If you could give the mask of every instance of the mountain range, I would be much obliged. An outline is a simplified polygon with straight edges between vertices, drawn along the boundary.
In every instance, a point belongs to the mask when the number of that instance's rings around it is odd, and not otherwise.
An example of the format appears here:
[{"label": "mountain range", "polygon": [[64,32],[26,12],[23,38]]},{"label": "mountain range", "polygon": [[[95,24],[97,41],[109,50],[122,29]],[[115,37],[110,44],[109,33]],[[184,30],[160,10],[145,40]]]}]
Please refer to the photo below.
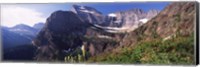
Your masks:
[{"label": "mountain range", "polygon": [[84,22],[88,22],[102,28],[102,29],[106,28],[104,29],[110,29],[106,31],[109,32],[115,33],[122,32],[127,32],[131,31],[135,29],[139,26],[145,23],[150,19],[156,16],[159,12],[159,10],[155,10],[155,9],[150,10],[147,12],[146,12],[141,9],[133,9],[121,11],[119,11],[105,15],[104,15],[100,12],[94,8],[86,6],[73,5],[71,9],[71,11],[78,15]]},{"label": "mountain range", "polygon": [[[36,47],[35,52],[34,60],[39,61],[45,61],[52,62],[56,61],[75,62],[95,62],[128,63],[158,63],[175,64],[179,62],[185,63],[192,64],[192,59],[194,59],[193,55],[194,51],[193,45],[194,40],[193,36],[194,31],[195,11],[195,2],[175,2],[177,3],[172,3],[167,6],[161,11],[153,9],[148,11],[144,11],[141,9],[133,9],[121,11],[117,11],[106,15],[102,14],[101,12],[94,8],[86,6],[73,5],[70,11],[61,11],[61,10],[53,12],[46,20],[45,24],[40,23],[35,25],[31,27],[21,24],[15,26],[11,28],[2,28],[3,38],[4,39],[3,44],[9,46],[5,43],[11,43],[15,40],[23,44],[27,41],[29,44],[32,40],[32,45]],[[15,53],[10,51],[5,57],[10,55],[9,53]]]},{"label": "mountain range", "polygon": [[39,23],[37,24],[36,24],[32,27],[29,26],[24,24],[19,24],[13,27],[1,27],[2,33],[2,41],[4,49],[17,46],[27,44],[31,44],[31,41],[35,38],[37,34],[44,25],[44,23]]}]

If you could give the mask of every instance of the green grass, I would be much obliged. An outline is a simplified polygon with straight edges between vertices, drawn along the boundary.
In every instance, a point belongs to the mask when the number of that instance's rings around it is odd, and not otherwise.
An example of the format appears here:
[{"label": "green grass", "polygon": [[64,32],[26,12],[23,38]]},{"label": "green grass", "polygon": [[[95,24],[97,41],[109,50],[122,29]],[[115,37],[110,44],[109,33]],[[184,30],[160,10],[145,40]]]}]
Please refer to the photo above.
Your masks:
[{"label": "green grass", "polygon": [[89,52],[82,52],[84,51],[80,49],[82,48],[76,48],[75,50],[70,52],[67,54],[66,55],[64,59],[65,62],[72,63],[83,63],[86,59],[86,57],[89,57]]},{"label": "green grass", "polygon": [[175,38],[163,41],[162,39],[153,39],[150,41],[141,41],[139,42],[134,46],[129,47],[120,49],[117,53],[113,52],[114,53],[104,54],[95,57],[91,57],[88,61],[89,62],[106,63],[114,63],[137,64],[194,64],[194,36],[192,35],[187,37],[179,36]]}]

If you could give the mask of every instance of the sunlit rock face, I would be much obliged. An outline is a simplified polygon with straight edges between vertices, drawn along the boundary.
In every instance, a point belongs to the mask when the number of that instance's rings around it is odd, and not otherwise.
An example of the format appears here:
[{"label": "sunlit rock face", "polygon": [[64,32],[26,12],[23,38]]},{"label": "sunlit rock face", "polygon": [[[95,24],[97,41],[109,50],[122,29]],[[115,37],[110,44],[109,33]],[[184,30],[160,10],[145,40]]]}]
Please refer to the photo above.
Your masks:
[{"label": "sunlit rock face", "polygon": [[154,10],[154,9],[147,11],[146,12],[141,9],[132,9],[130,10],[120,11],[108,14],[108,17],[104,20],[106,20],[110,27],[115,27],[119,28],[119,31],[125,31],[127,32],[132,31],[148,21],[149,20],[156,16],[159,12],[158,10]]},{"label": "sunlit rock face", "polygon": [[[137,28],[143,24],[144,24],[149,20],[156,16],[159,12],[158,10],[152,9],[148,11],[145,11],[141,9],[133,9],[121,11],[118,11],[104,15],[100,12],[94,8],[86,6],[74,5],[73,5],[70,11],[71,11],[78,15],[81,19],[82,20],[90,23],[95,25],[104,26],[101,28],[105,27],[109,27],[111,28],[108,28],[112,30],[108,30],[106,31],[114,33],[123,32],[128,32],[132,31]],[[117,31],[112,31],[115,30]]]},{"label": "sunlit rock face", "polygon": [[100,26],[103,22],[103,17],[102,13],[97,10],[94,8],[86,6],[73,5],[71,9],[71,11],[78,15],[82,20],[88,22],[92,24],[100,24]]}]

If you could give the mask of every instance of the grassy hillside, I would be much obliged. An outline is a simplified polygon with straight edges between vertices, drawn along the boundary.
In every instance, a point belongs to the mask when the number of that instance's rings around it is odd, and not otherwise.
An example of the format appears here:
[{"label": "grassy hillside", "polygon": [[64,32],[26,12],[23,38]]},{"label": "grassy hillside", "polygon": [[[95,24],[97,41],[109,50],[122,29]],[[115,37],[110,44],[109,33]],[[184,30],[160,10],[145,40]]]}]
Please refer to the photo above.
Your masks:
[{"label": "grassy hillside", "polygon": [[117,52],[110,53],[104,54],[98,56],[92,57],[87,61],[89,62],[106,63],[117,63],[134,64],[194,64],[194,36],[193,34],[189,36],[179,36],[166,40],[160,39],[162,38],[153,39],[150,41],[142,41],[138,42],[135,46],[127,47],[121,49]]}]

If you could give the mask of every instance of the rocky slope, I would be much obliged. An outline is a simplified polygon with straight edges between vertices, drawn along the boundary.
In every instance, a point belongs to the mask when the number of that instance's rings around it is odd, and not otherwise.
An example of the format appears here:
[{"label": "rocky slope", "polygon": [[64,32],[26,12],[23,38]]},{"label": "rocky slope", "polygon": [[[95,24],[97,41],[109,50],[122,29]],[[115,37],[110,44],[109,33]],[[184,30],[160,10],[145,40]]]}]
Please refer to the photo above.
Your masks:
[{"label": "rocky slope", "polygon": [[31,44],[31,40],[29,39],[25,36],[20,35],[11,31],[8,30],[10,29],[3,27],[1,29],[2,38],[2,42],[4,50],[8,48],[16,47],[17,46],[27,44]]},{"label": "rocky slope", "polygon": [[2,26],[1,28],[2,32],[3,42],[2,40],[4,47],[5,45],[5,50],[7,46],[12,47],[19,45],[30,44],[31,44],[31,40],[35,38],[37,34],[41,29],[43,27],[41,23],[37,28],[35,27],[31,27],[27,25],[23,24],[19,24],[13,27],[6,27]]},{"label": "rocky slope", "polygon": [[177,3],[172,3],[169,5],[155,17],[150,20],[145,24],[141,26],[135,30],[125,35],[125,36],[121,42],[120,41],[120,46],[116,48],[109,52],[106,52],[97,56],[91,57],[89,61],[90,62],[104,62],[109,63],[107,62],[114,63],[134,63],[139,64],[137,63],[148,64],[194,64],[194,34],[195,28],[194,30],[194,25],[196,18],[196,13],[195,2],[175,2]]},{"label": "rocky slope", "polygon": [[35,38],[37,34],[40,30],[43,24],[40,23],[39,25],[37,24],[33,27],[31,27],[27,25],[23,24],[19,24],[13,27],[6,27],[2,26],[1,28],[2,40],[3,53],[2,57],[3,56],[2,60],[5,61],[19,60],[20,61],[31,61],[35,58],[33,58],[35,55],[36,49],[31,43],[32,39],[34,39]]},{"label": "rocky slope", "polygon": [[193,32],[194,32],[195,13],[195,3],[173,3],[168,6],[162,11],[154,18],[149,21],[145,24],[140,27],[127,35],[124,39],[124,44],[127,45],[133,44],[133,42],[137,42],[137,40],[150,40],[154,38],[165,38],[174,36],[178,35],[182,35],[187,36]]}]

